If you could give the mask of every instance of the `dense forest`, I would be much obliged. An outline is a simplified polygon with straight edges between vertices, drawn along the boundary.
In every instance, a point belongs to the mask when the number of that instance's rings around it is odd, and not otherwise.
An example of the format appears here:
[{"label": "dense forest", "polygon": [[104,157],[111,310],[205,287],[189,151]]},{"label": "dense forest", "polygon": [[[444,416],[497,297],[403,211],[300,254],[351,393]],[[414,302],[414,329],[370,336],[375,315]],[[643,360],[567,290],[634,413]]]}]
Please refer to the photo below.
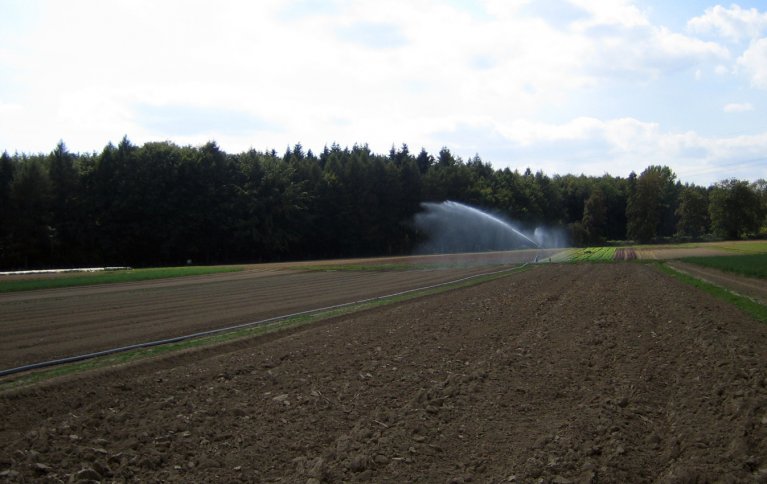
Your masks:
[{"label": "dense forest", "polygon": [[110,143],[99,153],[72,154],[61,141],[50,154],[2,154],[0,161],[0,268],[7,269],[93,265],[122,265],[141,266],[246,262],[410,253],[423,237],[411,223],[422,202],[451,200],[466,203],[516,221],[521,227],[531,229],[540,225],[566,228],[574,245],[602,243],[609,240],[632,240],[643,243],[664,239],[739,238],[763,235],[767,213],[767,181],[725,180],[708,187],[680,183],[669,167],[652,165],[630,177],[557,175],[496,169],[477,156],[465,161],[444,148],[435,156],[423,150],[413,155],[405,144],[385,154],[375,154],[365,145],[343,148],[334,144],[317,155],[297,144],[283,153],[254,151],[228,155],[212,142],[199,147],[179,146],[169,142],[151,142],[138,147],[125,138],[116,146]]}]

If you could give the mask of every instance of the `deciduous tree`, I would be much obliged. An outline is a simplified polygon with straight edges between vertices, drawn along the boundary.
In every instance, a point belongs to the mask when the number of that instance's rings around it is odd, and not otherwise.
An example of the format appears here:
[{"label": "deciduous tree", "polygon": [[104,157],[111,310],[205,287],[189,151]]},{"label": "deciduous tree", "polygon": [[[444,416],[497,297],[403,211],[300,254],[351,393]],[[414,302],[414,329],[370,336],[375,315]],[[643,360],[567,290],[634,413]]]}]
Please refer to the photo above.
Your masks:
[{"label": "deciduous tree", "polygon": [[713,230],[718,235],[731,239],[739,239],[745,236],[758,233],[765,216],[761,200],[758,194],[746,181],[732,179],[721,181],[713,186],[710,196],[709,211]]},{"label": "deciduous tree", "polygon": [[677,227],[677,233],[682,236],[687,236],[696,238],[706,233],[709,224],[708,205],[708,195],[705,188],[688,185],[681,191],[679,205],[676,212],[678,218]]},{"label": "deciduous tree", "polygon": [[[674,225],[668,226],[666,222],[673,214],[675,209],[674,202],[676,194],[675,175],[667,166],[648,166],[636,180],[636,184],[627,202],[627,234],[629,238],[642,242],[647,242],[660,235],[672,235]],[[672,229],[672,233],[667,232]]]}]

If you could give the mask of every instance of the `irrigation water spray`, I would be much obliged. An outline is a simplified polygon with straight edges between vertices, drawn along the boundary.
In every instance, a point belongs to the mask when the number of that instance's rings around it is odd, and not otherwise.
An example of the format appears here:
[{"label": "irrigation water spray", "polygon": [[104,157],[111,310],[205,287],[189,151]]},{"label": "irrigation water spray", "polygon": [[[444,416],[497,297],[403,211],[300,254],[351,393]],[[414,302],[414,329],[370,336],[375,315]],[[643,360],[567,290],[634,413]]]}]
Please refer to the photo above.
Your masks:
[{"label": "irrigation water spray", "polygon": [[423,254],[432,253],[447,253],[493,251],[529,248],[549,248],[561,246],[564,242],[563,233],[541,227],[535,229],[533,234],[527,235],[510,222],[470,206],[451,201],[447,201],[440,203],[421,203],[423,210],[416,215],[414,221],[416,228],[428,238],[416,251]]}]

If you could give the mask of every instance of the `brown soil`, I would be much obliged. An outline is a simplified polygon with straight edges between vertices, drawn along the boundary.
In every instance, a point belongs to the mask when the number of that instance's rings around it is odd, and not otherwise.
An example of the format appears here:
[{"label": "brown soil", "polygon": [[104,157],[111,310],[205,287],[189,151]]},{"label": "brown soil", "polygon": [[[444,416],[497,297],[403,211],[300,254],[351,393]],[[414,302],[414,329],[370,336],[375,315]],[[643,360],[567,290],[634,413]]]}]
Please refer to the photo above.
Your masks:
[{"label": "brown soil", "polygon": [[[333,259],[298,261],[235,265],[239,267],[243,267],[250,271],[269,271],[313,267],[347,265],[375,265],[392,264],[415,265],[460,265],[464,266],[491,265],[530,262],[534,260],[536,256],[540,258],[549,257],[567,249],[517,249],[519,250],[466,253],[407,256],[391,256],[349,259]],[[0,281],[18,280],[66,278],[86,274],[86,272],[75,272],[63,270],[59,272],[39,273],[0,273]]]},{"label": "brown soil", "polygon": [[197,482],[330,482],[353,481],[388,482],[648,482],[750,482],[767,480],[767,327],[720,301],[642,265],[550,265],[474,287],[343,317],[296,331],[80,377],[0,395],[0,475],[14,481],[53,481],[74,479]]},{"label": "brown soil", "polygon": [[752,298],[763,304],[767,304],[767,281],[746,277],[712,268],[705,267],[680,261],[672,261],[667,263],[671,267],[714,284],[731,290],[735,292]]},{"label": "brown soil", "polygon": [[[503,265],[530,262],[536,255],[547,254],[553,251],[518,250],[514,251],[430,256],[277,263],[247,266],[247,271],[147,281],[0,294],[0,370],[8,368],[126,345],[178,336],[380,296],[448,281],[484,272],[503,269]],[[355,265],[397,264],[420,266],[456,265],[465,268],[446,270],[437,269],[388,272],[301,272],[304,266]]]},{"label": "brown soil", "polygon": [[459,270],[433,270],[386,272],[321,272],[252,270],[244,272],[130,283],[0,294],[0,368],[6,368],[125,345],[177,336],[345,303],[435,284],[491,270],[485,266]]},{"label": "brown soil", "polygon": [[638,257],[634,248],[616,248],[614,255],[614,260],[634,260]]},{"label": "brown soil", "polygon": [[635,249],[637,258],[642,259],[668,260],[686,257],[725,256],[733,255],[733,252],[723,249],[704,247],[698,247],[682,248],[678,247],[662,248],[657,247],[645,248],[639,247]]}]

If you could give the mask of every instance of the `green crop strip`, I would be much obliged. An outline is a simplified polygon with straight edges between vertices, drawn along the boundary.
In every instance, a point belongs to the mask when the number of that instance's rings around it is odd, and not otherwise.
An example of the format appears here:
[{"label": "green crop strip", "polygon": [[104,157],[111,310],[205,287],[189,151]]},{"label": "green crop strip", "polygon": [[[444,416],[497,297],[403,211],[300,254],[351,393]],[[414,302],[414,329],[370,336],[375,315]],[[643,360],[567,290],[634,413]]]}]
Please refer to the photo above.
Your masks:
[{"label": "green crop strip", "polygon": [[589,248],[576,249],[571,255],[569,261],[572,262],[606,262],[613,261],[616,247],[587,247]]},{"label": "green crop strip", "polygon": [[60,276],[61,277],[23,279],[14,280],[12,276],[5,280],[0,282],[0,293],[37,290],[103,284],[110,284],[192,276],[219,273],[243,271],[244,267],[232,266],[193,266],[191,267],[177,267],[121,270]]},{"label": "green crop strip", "polygon": [[[729,251],[735,254],[767,254],[767,242],[741,241],[726,242],[712,243],[708,242],[704,243],[653,244],[639,245],[627,245],[612,247],[590,247],[575,249],[568,249],[551,257],[551,262],[605,262],[614,260],[616,249],[635,249],[639,253],[645,251],[673,249],[691,249],[696,248],[707,249],[718,249],[722,251]],[[642,262],[641,256],[631,262]]]},{"label": "green crop strip", "polygon": [[26,386],[59,377],[76,374],[91,370],[124,364],[173,352],[226,343],[294,328],[331,318],[354,313],[386,305],[403,302],[430,295],[439,294],[447,291],[471,286],[509,276],[533,269],[533,266],[524,265],[510,271],[482,276],[448,285],[398,295],[344,307],[294,317],[266,324],[164,345],[127,351],[111,355],[99,357],[86,361],[68,364],[15,377],[10,377],[0,384],[0,391]]},{"label": "green crop strip", "polygon": [[739,295],[721,287],[696,278],[684,273],[675,270],[663,263],[658,263],[657,267],[663,272],[718,298],[734,305],[763,323],[767,323],[767,306],[761,304],[747,297]]},{"label": "green crop strip", "polygon": [[750,254],[746,255],[726,256],[698,257],[690,257],[679,259],[682,261],[694,264],[755,278],[767,279],[767,254]]}]

